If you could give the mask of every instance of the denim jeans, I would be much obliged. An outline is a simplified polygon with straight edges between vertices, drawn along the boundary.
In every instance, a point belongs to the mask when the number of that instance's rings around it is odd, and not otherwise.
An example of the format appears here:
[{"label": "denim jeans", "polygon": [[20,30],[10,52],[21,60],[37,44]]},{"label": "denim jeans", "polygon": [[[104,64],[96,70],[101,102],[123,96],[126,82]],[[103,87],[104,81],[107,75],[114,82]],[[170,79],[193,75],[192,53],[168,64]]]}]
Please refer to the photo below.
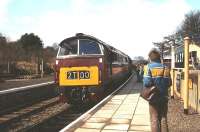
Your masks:
[{"label": "denim jeans", "polygon": [[161,101],[155,104],[149,104],[150,119],[151,125],[151,131],[154,132],[168,132],[167,117],[168,105],[168,101]]}]

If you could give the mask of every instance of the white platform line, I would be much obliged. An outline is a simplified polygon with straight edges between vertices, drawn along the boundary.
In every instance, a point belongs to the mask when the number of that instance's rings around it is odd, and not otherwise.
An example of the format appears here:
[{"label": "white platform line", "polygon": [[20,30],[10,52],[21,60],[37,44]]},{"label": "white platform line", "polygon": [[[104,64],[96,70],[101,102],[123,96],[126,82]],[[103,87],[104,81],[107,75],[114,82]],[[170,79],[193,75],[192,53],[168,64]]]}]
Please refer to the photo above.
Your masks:
[{"label": "white platform line", "polygon": [[47,82],[38,84],[31,85],[20,87],[10,89],[6,90],[0,91],[0,94],[4,94],[14,92],[20,91],[33,88],[37,87],[44,86],[52,84],[54,84],[54,81],[49,81],[51,82]]}]

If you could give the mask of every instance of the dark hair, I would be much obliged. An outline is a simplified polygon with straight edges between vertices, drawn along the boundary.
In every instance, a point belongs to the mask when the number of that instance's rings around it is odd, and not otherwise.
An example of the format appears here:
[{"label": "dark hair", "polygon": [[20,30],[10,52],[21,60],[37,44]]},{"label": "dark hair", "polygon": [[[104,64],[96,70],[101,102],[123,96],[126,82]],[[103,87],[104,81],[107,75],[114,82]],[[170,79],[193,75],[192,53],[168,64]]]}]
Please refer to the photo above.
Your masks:
[{"label": "dark hair", "polygon": [[156,60],[160,60],[160,52],[156,49],[155,48],[151,50],[148,55],[150,60],[152,61]]}]

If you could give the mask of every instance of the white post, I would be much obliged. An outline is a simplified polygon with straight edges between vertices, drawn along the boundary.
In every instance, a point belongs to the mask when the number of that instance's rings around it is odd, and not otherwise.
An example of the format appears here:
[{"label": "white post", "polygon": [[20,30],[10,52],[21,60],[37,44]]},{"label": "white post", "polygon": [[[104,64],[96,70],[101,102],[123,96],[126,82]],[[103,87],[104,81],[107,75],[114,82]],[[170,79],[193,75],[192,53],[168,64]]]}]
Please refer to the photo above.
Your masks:
[{"label": "white post", "polygon": [[173,44],[171,46],[171,69],[175,68],[175,52],[174,41]]},{"label": "white post", "polygon": [[8,60],[7,67],[8,65],[7,73],[10,73],[10,62]]},{"label": "white post", "polygon": [[43,78],[44,72],[43,60],[42,58],[41,70],[41,78]]},{"label": "white post", "polygon": [[175,67],[175,54],[174,41],[173,42],[171,46],[171,78],[172,82],[171,89],[170,95],[171,93],[171,98],[174,98],[174,82],[175,84],[174,77],[174,70],[173,70]]}]

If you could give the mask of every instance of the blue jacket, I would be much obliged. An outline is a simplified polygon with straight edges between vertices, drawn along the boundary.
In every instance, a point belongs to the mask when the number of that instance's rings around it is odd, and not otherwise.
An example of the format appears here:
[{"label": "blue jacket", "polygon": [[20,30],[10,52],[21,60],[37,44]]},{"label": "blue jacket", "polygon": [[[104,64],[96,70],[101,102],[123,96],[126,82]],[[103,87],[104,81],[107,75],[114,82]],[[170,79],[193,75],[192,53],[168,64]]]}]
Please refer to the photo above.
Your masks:
[{"label": "blue jacket", "polygon": [[161,63],[160,60],[156,60],[158,61],[154,61],[148,64],[144,67],[144,71],[143,82],[144,87],[150,87],[154,85],[158,87],[159,88],[161,92],[161,96],[163,97],[167,97],[168,95],[168,89],[171,85],[170,70],[169,68]]}]

